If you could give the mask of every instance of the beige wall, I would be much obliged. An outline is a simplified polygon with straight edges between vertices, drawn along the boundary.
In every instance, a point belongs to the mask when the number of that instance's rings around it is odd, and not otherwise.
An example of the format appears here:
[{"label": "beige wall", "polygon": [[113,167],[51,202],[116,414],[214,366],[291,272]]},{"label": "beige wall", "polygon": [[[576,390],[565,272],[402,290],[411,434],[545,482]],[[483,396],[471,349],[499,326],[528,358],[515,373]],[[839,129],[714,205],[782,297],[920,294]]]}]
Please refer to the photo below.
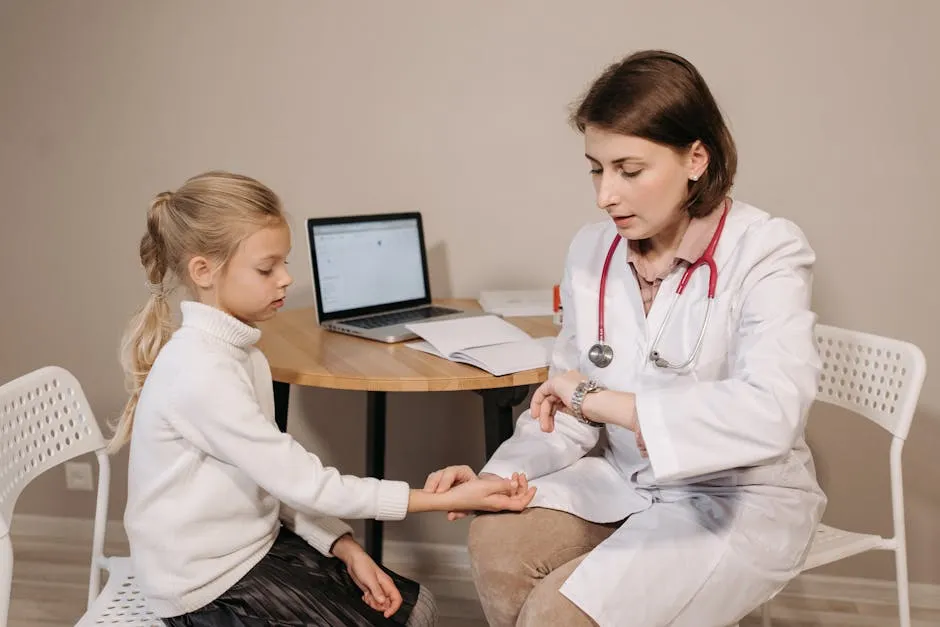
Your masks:
[{"label": "beige wall", "polygon": [[[123,323],[146,295],[135,251],[150,196],[208,168],[230,168],[262,178],[283,196],[299,236],[306,216],[413,209],[424,211],[433,264],[433,289],[440,295],[476,296],[481,289],[548,286],[558,279],[567,242],[580,223],[597,218],[579,136],[565,125],[566,107],[606,63],[636,48],[661,47],[685,54],[703,71],[730,120],[742,156],[736,196],[800,223],[819,252],[815,305],[823,321],[913,340],[934,360],[940,359],[933,253],[940,224],[934,189],[940,164],[938,2],[918,2],[535,2],[161,2],[0,0],[0,381],[52,362],[75,371],[102,419],[116,415],[124,401],[115,348]],[[387,475],[417,483],[439,465],[482,462],[481,406],[475,394],[391,396]],[[834,412],[814,411],[810,435],[832,501],[827,520],[887,533],[887,438]],[[940,584],[940,465],[934,450],[940,434],[940,393],[929,380],[905,456],[912,578]],[[346,472],[363,472],[364,394],[305,390],[293,396],[291,432]],[[90,516],[87,493],[67,493],[62,473],[51,473],[24,495],[19,512]],[[433,515],[388,526],[391,538],[460,543],[467,528]],[[297,280],[288,306],[307,306],[313,302],[304,241],[297,236],[291,262]],[[887,556],[856,559],[831,572],[888,578],[892,573]],[[114,517],[121,516],[124,457],[116,471]]]}]

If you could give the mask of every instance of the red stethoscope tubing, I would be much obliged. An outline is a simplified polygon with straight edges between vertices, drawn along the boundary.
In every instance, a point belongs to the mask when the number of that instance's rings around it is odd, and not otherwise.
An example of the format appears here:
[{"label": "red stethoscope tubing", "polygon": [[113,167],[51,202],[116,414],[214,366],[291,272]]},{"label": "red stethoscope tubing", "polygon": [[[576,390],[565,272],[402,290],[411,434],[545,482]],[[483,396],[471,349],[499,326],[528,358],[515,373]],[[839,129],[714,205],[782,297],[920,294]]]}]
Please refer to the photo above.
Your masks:
[{"label": "red stethoscope tubing", "polygon": [[[708,299],[714,299],[717,285],[717,267],[714,260],[714,254],[721,236],[730,207],[726,200],[721,218],[709,243],[701,257],[686,269],[677,287],[676,294],[681,296],[695,269],[706,264],[709,268],[709,276]],[[612,259],[616,249],[623,238],[618,233],[610,246],[604,264],[601,276],[599,289],[598,318],[598,343],[605,344],[605,328],[604,324],[606,284]]]}]

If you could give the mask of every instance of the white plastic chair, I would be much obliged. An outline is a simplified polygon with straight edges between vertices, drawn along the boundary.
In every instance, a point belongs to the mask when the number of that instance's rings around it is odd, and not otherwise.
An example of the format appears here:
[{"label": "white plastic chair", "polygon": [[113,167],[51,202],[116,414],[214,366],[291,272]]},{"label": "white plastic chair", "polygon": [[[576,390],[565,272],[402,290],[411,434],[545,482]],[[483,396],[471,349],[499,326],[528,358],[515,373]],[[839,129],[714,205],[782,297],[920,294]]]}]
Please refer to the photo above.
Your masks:
[{"label": "white plastic chair", "polygon": [[[809,554],[803,566],[804,571],[872,550],[894,550],[900,622],[901,627],[911,627],[905,529],[905,517],[902,478],[902,452],[913,418],[926,374],[926,358],[916,345],[897,340],[825,325],[816,325],[816,338],[823,364],[817,390],[817,400],[849,410],[881,426],[893,436],[890,452],[891,491],[893,522],[893,537],[885,538],[878,535],[851,532],[824,525],[819,526]],[[768,602],[762,608],[763,627],[771,626]]]},{"label": "white plastic chair", "polygon": [[[76,626],[117,625],[139,627],[162,627],[163,623],[149,611],[135,584],[128,558],[107,558],[103,554],[110,476],[109,459],[104,451],[105,441],[80,385],[73,375],[60,367],[46,367],[23,376],[0,387],[0,626],[6,626],[12,589],[13,551],[10,530],[14,505],[23,488],[40,474],[64,462],[90,452],[96,454],[99,469],[87,611]],[[106,587],[100,591],[102,569],[109,574]]]}]

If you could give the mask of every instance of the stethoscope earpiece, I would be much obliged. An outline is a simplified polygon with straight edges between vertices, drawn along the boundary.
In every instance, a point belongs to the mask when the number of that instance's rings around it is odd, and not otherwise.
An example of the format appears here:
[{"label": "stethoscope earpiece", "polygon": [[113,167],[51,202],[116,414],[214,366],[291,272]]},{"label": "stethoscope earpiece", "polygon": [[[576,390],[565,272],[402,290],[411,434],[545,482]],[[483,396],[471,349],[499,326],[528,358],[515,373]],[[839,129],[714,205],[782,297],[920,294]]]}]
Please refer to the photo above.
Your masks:
[{"label": "stethoscope earpiece", "polygon": [[661,357],[657,351],[652,351],[649,356],[649,361],[653,363],[656,367],[665,368],[669,367],[669,363]]}]

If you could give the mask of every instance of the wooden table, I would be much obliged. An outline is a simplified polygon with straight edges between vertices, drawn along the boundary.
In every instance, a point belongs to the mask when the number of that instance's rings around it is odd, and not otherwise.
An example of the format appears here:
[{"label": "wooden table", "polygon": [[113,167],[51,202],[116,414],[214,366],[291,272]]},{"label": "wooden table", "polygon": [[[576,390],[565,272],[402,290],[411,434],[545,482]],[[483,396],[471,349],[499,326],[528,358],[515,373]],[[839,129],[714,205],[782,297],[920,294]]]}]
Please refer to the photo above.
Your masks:
[{"label": "wooden table", "polygon": [[[334,389],[363,391],[367,393],[366,475],[384,479],[386,431],[386,392],[474,391],[482,395],[485,435],[485,452],[487,460],[513,431],[512,409],[527,397],[531,385],[543,382],[547,376],[547,367],[498,377],[477,368],[456,363],[408,348],[403,344],[387,344],[323,330],[316,323],[316,315],[313,307],[282,312],[273,319],[260,325],[262,336],[259,346],[269,361],[274,381],[275,411],[278,426],[286,431],[290,384]],[[534,337],[555,336],[558,330],[551,317],[511,318],[510,321]],[[382,524],[377,521],[366,521],[366,550],[378,561],[382,560]],[[475,300],[441,300],[439,304],[465,309],[480,310]]]}]

